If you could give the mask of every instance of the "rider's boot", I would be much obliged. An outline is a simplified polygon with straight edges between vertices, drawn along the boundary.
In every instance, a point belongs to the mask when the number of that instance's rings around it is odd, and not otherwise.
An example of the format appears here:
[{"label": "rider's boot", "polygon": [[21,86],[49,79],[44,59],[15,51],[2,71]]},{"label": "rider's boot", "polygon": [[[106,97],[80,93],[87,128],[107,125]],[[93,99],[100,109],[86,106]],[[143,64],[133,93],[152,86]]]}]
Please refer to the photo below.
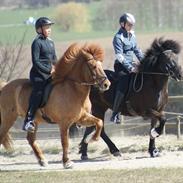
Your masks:
[{"label": "rider's boot", "polygon": [[28,111],[25,119],[24,122],[22,129],[25,131],[33,133],[35,129],[35,128],[34,119],[33,121],[34,117],[34,113],[35,114],[34,110],[31,110],[31,107]]},{"label": "rider's boot", "polygon": [[120,117],[121,113],[119,111],[119,107],[122,102],[124,98],[124,94],[119,91],[116,92],[118,93],[116,93],[114,102],[113,107],[113,111],[110,121],[111,121],[118,124],[122,122],[121,121]]}]

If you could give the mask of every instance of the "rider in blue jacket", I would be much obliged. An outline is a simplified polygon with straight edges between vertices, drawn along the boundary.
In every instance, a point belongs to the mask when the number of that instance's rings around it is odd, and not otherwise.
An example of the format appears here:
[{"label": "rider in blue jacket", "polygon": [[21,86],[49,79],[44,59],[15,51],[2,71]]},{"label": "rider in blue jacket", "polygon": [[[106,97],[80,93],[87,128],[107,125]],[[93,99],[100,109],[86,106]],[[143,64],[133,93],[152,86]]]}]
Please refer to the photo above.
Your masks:
[{"label": "rider in blue jacket", "polygon": [[[115,96],[113,104],[113,113],[111,119],[112,122],[118,123],[120,122],[119,115],[118,110],[119,112],[119,107],[122,102],[124,102],[123,100],[128,88],[128,84],[130,79],[130,73],[136,73],[137,71],[137,66],[141,61],[143,57],[143,53],[142,52],[137,46],[136,38],[134,33],[132,29],[135,24],[135,19],[133,15],[129,13],[125,13],[120,17],[119,21],[120,27],[119,31],[115,34],[113,41],[113,45],[115,53],[116,58],[114,66],[114,69],[118,76],[120,78],[116,89]],[[138,59],[138,60],[137,64],[134,64],[133,57],[134,53]]]},{"label": "rider in blue jacket", "polygon": [[34,121],[35,114],[41,103],[44,91],[44,89],[48,82],[50,82],[51,78],[51,73],[54,72],[54,66],[56,62],[57,58],[56,56],[54,43],[49,37],[51,33],[51,25],[54,24],[49,18],[45,17],[41,17],[36,21],[35,26],[35,30],[36,28],[37,35],[33,42],[31,47],[32,57],[32,67],[30,73],[30,79],[32,86],[32,92],[29,101],[29,105],[26,117],[24,121],[23,130],[31,132],[34,132],[35,128]]}]

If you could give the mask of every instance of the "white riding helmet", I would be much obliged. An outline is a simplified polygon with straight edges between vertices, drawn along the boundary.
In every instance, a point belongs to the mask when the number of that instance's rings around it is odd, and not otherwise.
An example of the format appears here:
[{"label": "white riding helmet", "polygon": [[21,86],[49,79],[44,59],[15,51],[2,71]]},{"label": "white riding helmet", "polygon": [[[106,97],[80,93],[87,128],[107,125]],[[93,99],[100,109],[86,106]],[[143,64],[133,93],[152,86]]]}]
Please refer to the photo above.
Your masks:
[{"label": "white riding helmet", "polygon": [[135,24],[135,18],[132,14],[128,13],[125,13],[120,17],[119,21],[120,25],[122,23],[130,22],[129,23],[133,25]]}]

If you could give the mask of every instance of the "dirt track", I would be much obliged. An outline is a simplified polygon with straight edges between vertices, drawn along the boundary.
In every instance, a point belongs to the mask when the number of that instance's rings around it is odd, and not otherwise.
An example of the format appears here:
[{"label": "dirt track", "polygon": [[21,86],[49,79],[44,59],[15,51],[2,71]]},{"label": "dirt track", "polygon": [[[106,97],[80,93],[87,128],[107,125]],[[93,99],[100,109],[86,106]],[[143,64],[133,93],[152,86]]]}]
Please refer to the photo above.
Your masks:
[{"label": "dirt track", "polygon": [[[99,142],[94,143],[89,146],[89,154],[90,159],[87,161],[81,161],[78,153],[78,147],[79,139],[74,141],[72,140],[70,144],[70,159],[74,161],[74,166],[72,170],[87,170],[110,169],[134,169],[156,167],[156,168],[181,167],[183,168],[183,151],[179,151],[176,149],[183,149],[183,141],[180,140],[178,141],[175,136],[161,137],[158,144],[161,150],[162,147],[166,148],[161,152],[161,157],[155,158],[150,158],[148,153],[145,150],[148,143],[148,137],[141,137],[137,136],[135,137],[117,138],[113,138],[114,141],[120,149],[120,151],[125,151],[121,158],[115,158],[110,155],[105,145],[101,139]],[[62,150],[59,154],[60,144],[60,140],[44,140],[38,141],[42,149],[45,150],[45,156],[48,161],[47,167],[40,167],[37,163],[37,161],[30,148],[26,141],[18,140],[15,143],[15,152],[11,155],[5,155],[1,150],[0,157],[0,171],[23,171],[21,170],[33,171],[64,170],[61,161],[62,154]],[[123,142],[120,141],[123,140]]]}]

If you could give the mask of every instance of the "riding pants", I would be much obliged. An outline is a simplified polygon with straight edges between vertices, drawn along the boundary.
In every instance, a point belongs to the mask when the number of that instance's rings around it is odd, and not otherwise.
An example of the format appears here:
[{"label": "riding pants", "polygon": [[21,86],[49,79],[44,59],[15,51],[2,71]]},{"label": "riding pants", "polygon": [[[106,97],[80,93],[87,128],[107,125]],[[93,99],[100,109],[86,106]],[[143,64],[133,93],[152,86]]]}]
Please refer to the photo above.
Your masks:
[{"label": "riding pants", "polygon": [[27,114],[24,122],[33,121],[35,116],[35,114],[37,110],[41,104],[44,92],[44,90],[46,85],[49,81],[49,79],[47,79],[47,80],[43,78],[38,75],[34,74],[30,74],[30,78],[32,86],[32,91],[31,95],[29,99],[29,105]]}]

